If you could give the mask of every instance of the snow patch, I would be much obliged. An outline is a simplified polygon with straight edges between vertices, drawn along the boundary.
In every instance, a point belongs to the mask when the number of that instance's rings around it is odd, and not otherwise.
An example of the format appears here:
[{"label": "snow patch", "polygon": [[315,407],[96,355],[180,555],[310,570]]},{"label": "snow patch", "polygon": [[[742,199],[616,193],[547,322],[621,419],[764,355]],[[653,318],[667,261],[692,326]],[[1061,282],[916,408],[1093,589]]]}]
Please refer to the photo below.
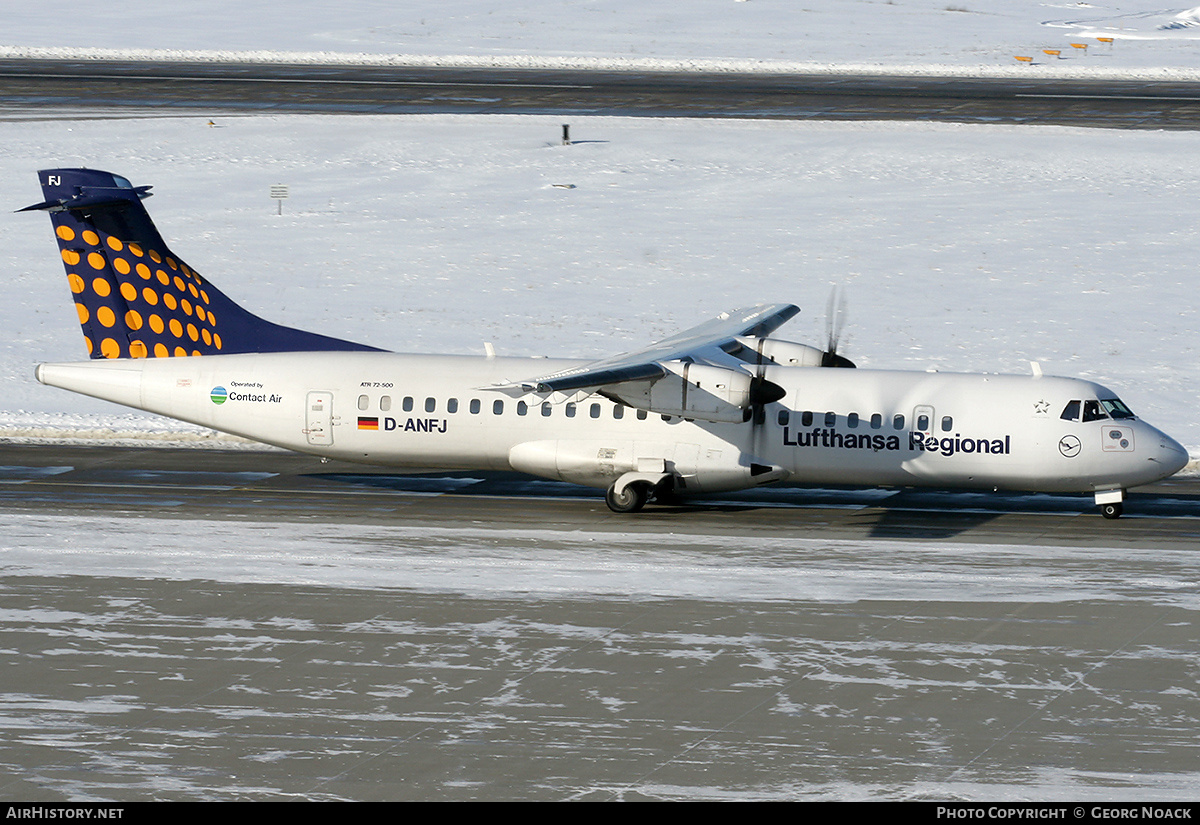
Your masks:
[{"label": "snow patch", "polygon": [[[627,72],[631,73],[790,74],[837,76],[1027,78],[1031,75],[1068,79],[1089,79],[1171,81],[1200,81],[1200,68],[1153,66],[1123,67],[1088,65],[1070,61],[1037,62],[1024,65],[1012,63],[1012,58],[975,65],[928,62],[885,64],[865,61],[823,62],[754,59],[642,58],[535,55],[433,55],[320,52],[130,49],[0,46],[0,59],[47,59],[93,61],[139,61],[281,65],[434,68],[477,68],[505,70],[575,70]],[[1111,36],[1108,32],[1079,32],[1079,37]],[[1116,36],[1133,38],[1137,35],[1123,33]]]},{"label": "snow patch", "polygon": [[129,446],[190,447],[213,449],[246,449],[274,451],[278,448],[179,421],[146,415],[111,416],[47,412],[33,413],[21,410],[13,412],[0,411],[0,443],[43,443]]},{"label": "snow patch", "polygon": [[1159,28],[1163,30],[1182,29],[1200,26],[1200,7],[1196,7],[1180,13],[1170,22],[1163,25]]},{"label": "snow patch", "polygon": [[[61,9],[53,4],[10,4],[5,10],[3,37],[7,56],[312,63],[461,66],[605,68],[609,70],[871,72],[983,76],[1035,75],[1190,79],[1200,73],[1200,56],[1189,44],[1198,35],[1189,12],[1177,9],[1133,10],[1082,3],[1046,3],[1039,0],[914,0],[848,3],[843,0],[808,0],[798,3],[691,0],[686,4],[627,0],[413,0],[403,3],[330,3],[319,0],[271,0],[237,5],[225,0],[165,0],[151,5],[137,0],[113,0],[109,3],[72,6],[70,25],[64,25]],[[1068,41],[1097,36],[1114,37],[1121,45],[1070,53],[1068,57],[1019,65],[1013,57],[1062,48]],[[1047,10],[1072,17],[1046,21]]]}]

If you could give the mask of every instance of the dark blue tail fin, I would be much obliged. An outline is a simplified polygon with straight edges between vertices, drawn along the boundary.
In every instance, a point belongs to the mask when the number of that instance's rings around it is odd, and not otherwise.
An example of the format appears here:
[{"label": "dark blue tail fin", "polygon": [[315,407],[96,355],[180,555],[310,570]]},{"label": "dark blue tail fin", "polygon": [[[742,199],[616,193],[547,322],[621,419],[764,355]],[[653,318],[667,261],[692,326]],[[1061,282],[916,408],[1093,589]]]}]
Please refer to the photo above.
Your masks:
[{"label": "dark blue tail fin", "polygon": [[270,323],[240,308],[170,251],[141,203],[151,186],[134,187],[127,179],[96,169],[57,169],[39,171],[45,201],[20,211],[43,210],[50,214],[91,358],[154,357],[269,352],[348,350],[371,352],[374,348]]}]

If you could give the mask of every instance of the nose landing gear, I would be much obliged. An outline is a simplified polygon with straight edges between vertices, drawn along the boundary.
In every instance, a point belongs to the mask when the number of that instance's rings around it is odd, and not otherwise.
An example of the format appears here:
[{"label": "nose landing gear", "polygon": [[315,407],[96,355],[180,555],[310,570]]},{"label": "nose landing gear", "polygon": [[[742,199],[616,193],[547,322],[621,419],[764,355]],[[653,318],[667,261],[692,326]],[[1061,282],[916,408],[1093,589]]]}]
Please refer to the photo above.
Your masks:
[{"label": "nose landing gear", "polygon": [[1123,512],[1123,500],[1124,490],[1119,489],[1095,490],[1095,502],[1101,509],[1101,513],[1105,519],[1119,519]]}]

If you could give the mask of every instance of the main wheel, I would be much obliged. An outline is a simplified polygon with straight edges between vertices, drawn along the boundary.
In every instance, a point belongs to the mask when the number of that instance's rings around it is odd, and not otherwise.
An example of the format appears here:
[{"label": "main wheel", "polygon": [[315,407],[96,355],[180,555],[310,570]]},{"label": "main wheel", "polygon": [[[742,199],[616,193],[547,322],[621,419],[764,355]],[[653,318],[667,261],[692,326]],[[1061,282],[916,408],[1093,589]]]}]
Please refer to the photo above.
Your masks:
[{"label": "main wheel", "polygon": [[649,486],[641,483],[633,483],[627,485],[622,493],[618,495],[615,491],[615,484],[606,490],[605,501],[610,510],[617,513],[632,513],[641,510],[645,505],[649,497]]},{"label": "main wheel", "polygon": [[1118,502],[1116,503],[1110,503],[1102,505],[1101,508],[1102,515],[1107,519],[1117,519],[1123,514],[1123,504]]}]

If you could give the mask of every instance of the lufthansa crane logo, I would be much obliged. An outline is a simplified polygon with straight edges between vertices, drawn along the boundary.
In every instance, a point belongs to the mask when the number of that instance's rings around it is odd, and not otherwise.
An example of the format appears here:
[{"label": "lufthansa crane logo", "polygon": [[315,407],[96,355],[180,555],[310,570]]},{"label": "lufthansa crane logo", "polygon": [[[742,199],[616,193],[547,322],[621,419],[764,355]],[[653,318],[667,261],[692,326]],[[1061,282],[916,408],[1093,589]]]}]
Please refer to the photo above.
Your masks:
[{"label": "lufthansa crane logo", "polygon": [[1081,443],[1080,439],[1073,435],[1067,435],[1060,440],[1058,446],[1061,453],[1064,457],[1072,458],[1078,455],[1081,449]]}]

